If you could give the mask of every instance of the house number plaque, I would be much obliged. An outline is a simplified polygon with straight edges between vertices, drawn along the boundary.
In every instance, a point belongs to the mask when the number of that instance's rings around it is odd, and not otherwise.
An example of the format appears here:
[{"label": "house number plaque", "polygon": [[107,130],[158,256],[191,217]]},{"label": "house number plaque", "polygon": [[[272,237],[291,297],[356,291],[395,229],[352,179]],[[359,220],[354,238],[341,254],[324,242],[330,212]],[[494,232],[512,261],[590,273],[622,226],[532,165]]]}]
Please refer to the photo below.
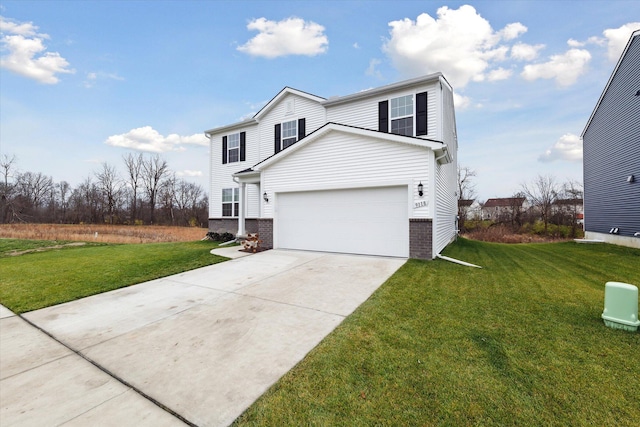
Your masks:
[{"label": "house number plaque", "polygon": [[427,206],[427,202],[423,200],[424,201],[418,201],[414,203],[414,209]]}]

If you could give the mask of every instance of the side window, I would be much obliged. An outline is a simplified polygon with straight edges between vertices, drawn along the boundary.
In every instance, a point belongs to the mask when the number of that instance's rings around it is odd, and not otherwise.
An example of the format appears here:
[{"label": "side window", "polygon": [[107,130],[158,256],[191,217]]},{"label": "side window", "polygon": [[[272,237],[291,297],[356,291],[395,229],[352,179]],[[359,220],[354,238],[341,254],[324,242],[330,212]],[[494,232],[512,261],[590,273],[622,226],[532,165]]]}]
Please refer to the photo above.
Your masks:
[{"label": "side window", "polygon": [[302,119],[293,120],[281,123],[275,125],[274,132],[274,153],[277,153],[294,144],[306,136],[306,122],[305,118],[300,118]]},{"label": "side window", "polygon": [[281,147],[284,149],[293,144],[297,141],[297,122],[298,121],[295,120],[282,123]]},{"label": "side window", "polygon": [[414,108],[413,95],[409,95],[391,99],[390,104],[391,133],[396,134],[410,136],[414,136],[413,127],[413,120]]},{"label": "side window", "polygon": [[246,132],[237,133],[228,135],[222,137],[222,164],[238,162],[246,160]]},{"label": "side window", "polygon": [[240,133],[228,135],[228,144],[227,148],[228,152],[228,163],[238,162],[240,157]]},{"label": "side window", "polygon": [[222,217],[237,217],[239,212],[239,188],[228,188],[226,189],[222,189]]}]

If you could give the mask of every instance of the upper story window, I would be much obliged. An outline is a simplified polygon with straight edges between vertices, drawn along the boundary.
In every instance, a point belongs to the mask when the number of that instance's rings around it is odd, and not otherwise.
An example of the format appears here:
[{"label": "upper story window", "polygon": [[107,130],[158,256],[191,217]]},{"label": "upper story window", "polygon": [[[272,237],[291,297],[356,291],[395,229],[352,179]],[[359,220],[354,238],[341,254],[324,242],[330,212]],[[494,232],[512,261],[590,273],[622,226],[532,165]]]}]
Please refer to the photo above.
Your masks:
[{"label": "upper story window", "polygon": [[222,137],[222,164],[244,161],[246,160],[246,132],[239,132],[241,133],[230,134]]},{"label": "upper story window", "polygon": [[240,157],[240,133],[228,135],[228,141],[227,145],[228,155],[228,163],[238,162]]},{"label": "upper story window", "polygon": [[239,213],[239,188],[228,188],[226,189],[222,189],[222,216],[227,217],[237,217]]},{"label": "upper story window", "polygon": [[274,154],[294,144],[306,136],[306,123],[305,118],[298,119],[276,124],[274,130]]},{"label": "upper story window", "polygon": [[428,92],[422,92],[414,95],[413,94],[392,98],[388,100],[380,101],[378,107],[378,130],[381,132],[391,133],[408,136],[420,136],[428,134],[427,110]]},{"label": "upper story window", "polygon": [[282,127],[281,144],[282,149],[286,148],[291,145],[297,142],[298,133],[297,126],[297,120],[292,120],[294,121],[290,121],[282,123]]},{"label": "upper story window", "polygon": [[401,96],[403,97],[393,98],[390,101],[390,109],[391,133],[409,136],[414,136],[413,127],[413,95]]}]

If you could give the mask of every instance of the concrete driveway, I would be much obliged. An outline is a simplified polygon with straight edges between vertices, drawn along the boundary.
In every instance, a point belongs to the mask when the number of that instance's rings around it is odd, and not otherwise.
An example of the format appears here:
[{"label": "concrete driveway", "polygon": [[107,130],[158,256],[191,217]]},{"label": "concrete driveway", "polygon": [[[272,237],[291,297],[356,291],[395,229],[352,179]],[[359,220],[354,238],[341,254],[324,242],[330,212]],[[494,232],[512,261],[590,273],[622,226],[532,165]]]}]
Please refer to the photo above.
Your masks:
[{"label": "concrete driveway", "polygon": [[[176,425],[227,426],[362,303],[404,263],[405,259],[280,250],[271,250],[207,267],[28,313],[21,318],[2,307],[0,311],[0,426],[35,425],[171,426]],[[239,254],[236,248],[226,248],[232,256]]]}]

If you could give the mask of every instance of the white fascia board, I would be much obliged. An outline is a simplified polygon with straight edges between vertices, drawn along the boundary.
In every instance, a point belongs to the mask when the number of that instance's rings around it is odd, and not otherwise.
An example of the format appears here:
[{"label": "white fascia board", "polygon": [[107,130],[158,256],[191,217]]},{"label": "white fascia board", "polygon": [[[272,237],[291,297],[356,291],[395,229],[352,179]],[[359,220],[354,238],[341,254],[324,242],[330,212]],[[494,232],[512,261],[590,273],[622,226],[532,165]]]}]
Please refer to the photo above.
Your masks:
[{"label": "white fascia board", "polygon": [[617,72],[631,45],[634,38],[636,37],[640,37],[640,30],[635,30],[632,34],[625,47],[617,63],[600,96],[580,136],[583,138],[592,120],[611,84]]},{"label": "white fascia board", "polygon": [[266,114],[274,106],[284,97],[289,94],[293,94],[310,100],[315,102],[322,103],[326,99],[321,97],[314,95],[295,89],[289,87],[285,87],[273,98],[259,111],[252,117],[257,120],[258,120]]},{"label": "white fascia board", "polygon": [[421,85],[427,83],[437,82],[442,75],[443,74],[439,72],[395,83],[380,87],[361,91],[356,93],[343,96],[329,98],[322,103],[326,107],[354,101],[361,99],[379,95],[389,92],[394,92],[399,90]]},{"label": "white fascia board", "polygon": [[205,136],[210,138],[212,135],[224,132],[227,132],[249,126],[253,126],[258,124],[257,120],[253,118],[249,118],[240,122],[238,122],[220,127],[211,129],[204,132]]},{"label": "white fascia board", "polygon": [[301,149],[330,132],[336,131],[391,142],[396,142],[430,149],[434,151],[446,149],[446,145],[442,142],[423,139],[415,137],[410,137],[348,126],[335,123],[328,123],[322,127],[306,137],[301,141],[287,148],[255,165],[253,169],[257,171],[261,171],[285,157]]}]

